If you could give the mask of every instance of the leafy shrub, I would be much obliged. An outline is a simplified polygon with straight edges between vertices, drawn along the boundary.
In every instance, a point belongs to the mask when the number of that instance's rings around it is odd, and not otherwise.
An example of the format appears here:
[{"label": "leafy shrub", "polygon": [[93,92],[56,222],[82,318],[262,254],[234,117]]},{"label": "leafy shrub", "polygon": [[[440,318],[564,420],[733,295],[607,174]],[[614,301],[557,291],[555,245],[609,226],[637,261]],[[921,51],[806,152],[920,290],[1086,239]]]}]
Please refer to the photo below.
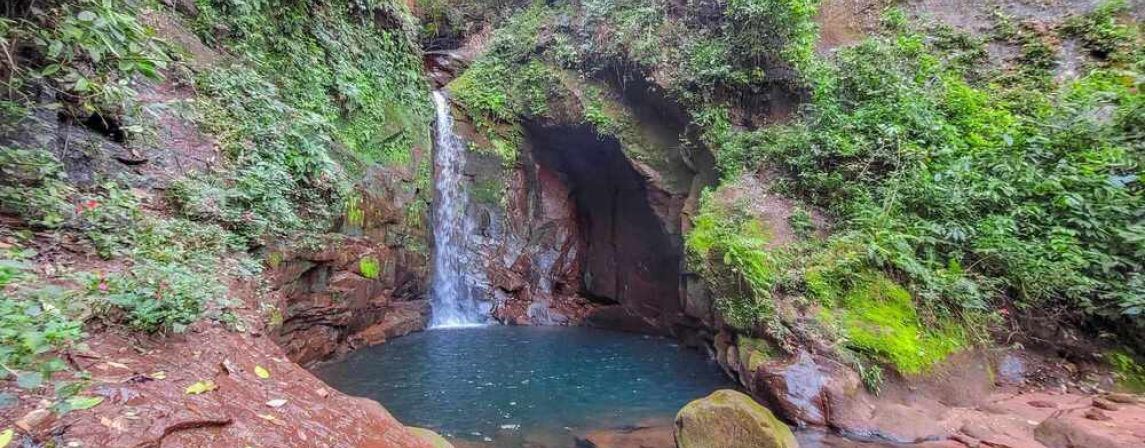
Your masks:
[{"label": "leafy shrub", "polygon": [[[816,98],[812,110],[799,123],[748,133],[735,139],[752,142],[720,155],[721,166],[729,173],[751,168],[763,158],[787,169],[794,191],[842,215],[846,228],[862,232],[869,262],[906,273],[932,305],[958,311],[984,309],[988,300],[1003,294],[1016,298],[1020,307],[1065,306],[1101,317],[1137,319],[1141,312],[1141,296],[1130,285],[1139,284],[1141,240],[1135,237],[1141,199],[1139,167],[1126,121],[1140,111],[1133,79],[1099,70],[1046,95],[1042,102],[1009,103],[1003,91],[971,86],[915,34],[873,39],[839,51],[831,72],[833,89]],[[1095,119],[1106,106],[1112,112],[1108,120]]]},{"label": "leafy shrub", "polygon": [[[146,260],[135,265],[129,272],[105,276],[89,275],[88,280],[89,293],[99,306],[105,306],[108,317],[122,322],[135,330],[151,332],[166,331],[182,332],[186,326],[198,320],[211,304],[224,303],[227,288],[212,277],[213,273],[197,270],[182,264],[157,262]],[[116,315],[122,311],[122,317]]]},{"label": "leafy shrub", "polygon": [[1122,351],[1114,352],[1109,355],[1109,361],[1114,372],[1118,377],[1118,385],[1123,388],[1135,393],[1140,393],[1145,392],[1145,365],[1140,364],[1129,354]]},{"label": "leafy shrub", "polygon": [[135,93],[127,84],[136,74],[159,80],[159,70],[165,68],[170,59],[162,49],[158,39],[136,19],[133,4],[118,0],[81,0],[74,2],[66,2],[46,8],[30,8],[28,13],[13,25],[0,27],[6,31],[4,38],[11,46],[31,51],[27,53],[14,51],[9,54],[27,54],[26,59],[13,67],[15,84],[8,87],[17,88],[28,82],[46,82],[55,90],[66,93],[65,98],[78,109],[72,114],[81,118],[97,111],[119,111],[124,103],[132,99]]},{"label": "leafy shrub", "polygon": [[[299,117],[278,124],[299,126],[299,121],[311,120],[327,125],[323,136],[345,147],[356,157],[367,163],[400,164],[409,163],[412,146],[428,146],[429,100],[412,28],[409,15],[391,2],[313,1],[291,2],[234,2],[222,0],[199,1],[200,14],[194,19],[200,35],[206,41],[228,46],[237,51],[265,86],[278,86],[272,94],[281,104],[297,110]],[[303,140],[321,136],[310,129],[294,129],[284,128],[297,142],[313,148],[286,146],[287,151],[319,149],[329,142]],[[395,17],[402,21],[398,29],[383,29],[373,24],[375,14]],[[220,41],[214,30],[221,26],[238,31]],[[220,98],[243,101],[242,97],[224,91],[215,93]],[[230,73],[224,76],[234,79],[254,78],[253,74]],[[226,80],[208,79],[202,84],[208,87],[221,80],[226,87]],[[262,118],[278,118],[255,108]],[[236,118],[246,120],[258,119],[250,114]]]},{"label": "leafy shrub", "polygon": [[0,211],[19,216],[32,225],[47,228],[55,228],[74,218],[75,214],[71,201],[76,189],[67,183],[63,167],[57,158],[47,151],[12,148],[0,145]]},{"label": "leafy shrub", "polygon": [[112,181],[103,184],[97,194],[81,195],[76,208],[81,218],[79,225],[93,244],[98,255],[106,259],[111,258],[131,245],[134,236],[133,229],[142,216],[139,200],[130,190],[124,189]]},{"label": "leafy shrub", "polygon": [[694,226],[686,237],[685,244],[691,265],[697,268],[716,298],[717,304],[723,315],[732,325],[745,330],[761,323],[766,323],[775,317],[772,294],[782,272],[778,255],[766,247],[772,236],[760,222],[714,201],[710,195],[705,195],[701,202],[700,213],[694,218]]},{"label": "leafy shrub", "polygon": [[68,314],[73,310],[69,303],[74,304],[72,294],[57,287],[33,288],[10,286],[18,281],[35,279],[25,272],[27,268],[23,263],[13,260],[0,260],[0,364],[6,367],[5,376],[13,370],[28,368],[50,370],[60,370],[62,362],[50,356],[51,352],[72,346],[84,337],[82,323]]},{"label": "leafy shrub", "polygon": [[1108,0],[1088,13],[1074,16],[1067,20],[1062,30],[1067,35],[1080,39],[1085,48],[1097,57],[1115,64],[1133,63],[1135,56],[1139,61],[1142,55],[1139,29],[1131,24],[1122,22],[1118,16],[1129,14],[1129,3],[1124,0]]}]

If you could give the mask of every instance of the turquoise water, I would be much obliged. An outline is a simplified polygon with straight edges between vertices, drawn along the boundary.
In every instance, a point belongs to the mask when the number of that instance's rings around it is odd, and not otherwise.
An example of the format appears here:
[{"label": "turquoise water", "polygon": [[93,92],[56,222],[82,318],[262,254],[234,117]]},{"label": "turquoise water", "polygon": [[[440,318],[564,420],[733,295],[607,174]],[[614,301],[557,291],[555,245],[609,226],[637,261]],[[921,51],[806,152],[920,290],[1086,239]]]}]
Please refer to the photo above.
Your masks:
[{"label": "turquoise water", "polygon": [[626,426],[670,419],[683,404],[721,388],[734,387],[716,364],[697,351],[683,348],[670,339],[583,328],[493,326],[476,328],[440,329],[415,334],[352,353],[342,361],[319,368],[316,373],[330,385],[348,394],[376,399],[405,424],[430,428],[451,438],[486,443],[491,446],[572,446],[572,434],[583,429]]}]

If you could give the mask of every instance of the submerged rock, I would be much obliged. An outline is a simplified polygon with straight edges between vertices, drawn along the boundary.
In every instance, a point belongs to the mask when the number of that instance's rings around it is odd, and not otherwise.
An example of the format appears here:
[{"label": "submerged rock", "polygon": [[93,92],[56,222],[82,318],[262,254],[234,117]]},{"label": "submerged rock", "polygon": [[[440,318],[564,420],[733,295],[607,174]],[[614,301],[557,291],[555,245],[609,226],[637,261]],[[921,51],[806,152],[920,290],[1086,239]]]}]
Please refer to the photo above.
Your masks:
[{"label": "submerged rock", "polygon": [[656,424],[594,430],[584,434],[577,435],[577,448],[670,448],[675,446],[673,430],[670,420],[660,424]]},{"label": "submerged rock", "polygon": [[798,444],[791,430],[774,416],[769,410],[746,395],[732,390],[719,390],[706,397],[693,401],[680,410],[676,417],[675,426],[676,441],[678,448],[797,448]]}]

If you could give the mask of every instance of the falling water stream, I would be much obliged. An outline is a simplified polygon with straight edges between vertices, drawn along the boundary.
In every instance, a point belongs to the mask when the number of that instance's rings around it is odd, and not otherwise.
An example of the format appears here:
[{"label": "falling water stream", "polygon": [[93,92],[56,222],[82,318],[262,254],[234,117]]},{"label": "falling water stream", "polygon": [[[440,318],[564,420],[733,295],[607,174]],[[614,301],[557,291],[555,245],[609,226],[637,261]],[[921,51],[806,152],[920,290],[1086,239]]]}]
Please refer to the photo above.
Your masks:
[{"label": "falling water stream", "polygon": [[462,141],[454,134],[453,123],[448,99],[443,92],[433,91],[433,99],[436,110],[435,141],[435,206],[433,222],[434,247],[432,280],[430,293],[432,306],[431,328],[472,326],[484,324],[487,320],[467,286],[466,264],[463,260],[465,237],[465,215],[468,199],[462,177],[464,158]]}]

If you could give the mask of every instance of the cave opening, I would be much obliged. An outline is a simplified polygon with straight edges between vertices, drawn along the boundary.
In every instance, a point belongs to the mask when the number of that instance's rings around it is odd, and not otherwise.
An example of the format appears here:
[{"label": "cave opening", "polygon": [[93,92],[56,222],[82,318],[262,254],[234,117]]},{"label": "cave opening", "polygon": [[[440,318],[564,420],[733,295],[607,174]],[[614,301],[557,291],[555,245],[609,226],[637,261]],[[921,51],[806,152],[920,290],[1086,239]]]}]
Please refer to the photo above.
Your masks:
[{"label": "cave opening", "polygon": [[582,268],[580,291],[583,296],[606,306],[593,317],[591,324],[612,328],[649,333],[668,333],[681,314],[679,281],[681,272],[682,240],[666,228],[667,221],[653,207],[653,199],[659,192],[650,191],[647,179],[632,165],[615,138],[599,135],[589,124],[561,125],[532,122],[525,125],[526,135],[536,162],[559,175],[575,204]]}]

